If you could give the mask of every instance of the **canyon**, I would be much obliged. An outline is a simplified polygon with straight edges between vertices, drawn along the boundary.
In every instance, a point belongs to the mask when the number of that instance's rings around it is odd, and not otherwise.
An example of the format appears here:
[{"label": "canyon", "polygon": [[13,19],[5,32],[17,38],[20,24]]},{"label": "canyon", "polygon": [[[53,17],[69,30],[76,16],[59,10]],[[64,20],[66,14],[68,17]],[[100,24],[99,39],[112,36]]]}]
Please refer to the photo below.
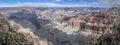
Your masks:
[{"label": "canyon", "polygon": [[85,40],[86,41],[89,41],[93,39],[94,37],[98,37],[105,33],[112,33],[112,30],[114,22],[119,18],[120,8],[113,8],[109,9],[103,8],[86,8],[88,7],[81,8],[75,7],[77,8],[36,8],[32,7],[34,8],[15,8],[2,9],[1,7],[0,11],[1,10],[0,12],[8,19],[15,31],[19,32],[23,32],[31,36],[34,41],[35,45],[84,45]]}]

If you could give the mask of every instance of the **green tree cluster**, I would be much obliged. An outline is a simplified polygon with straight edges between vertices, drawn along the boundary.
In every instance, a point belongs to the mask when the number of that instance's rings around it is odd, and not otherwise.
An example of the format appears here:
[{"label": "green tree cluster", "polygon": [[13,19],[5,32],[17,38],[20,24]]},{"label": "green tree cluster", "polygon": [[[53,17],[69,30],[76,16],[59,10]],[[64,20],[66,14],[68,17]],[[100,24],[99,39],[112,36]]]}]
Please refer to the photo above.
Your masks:
[{"label": "green tree cluster", "polygon": [[3,17],[0,13],[0,45],[34,45],[32,41],[27,38],[23,33],[18,33],[12,29],[12,26],[11,28],[8,22],[4,17],[3,19]]}]

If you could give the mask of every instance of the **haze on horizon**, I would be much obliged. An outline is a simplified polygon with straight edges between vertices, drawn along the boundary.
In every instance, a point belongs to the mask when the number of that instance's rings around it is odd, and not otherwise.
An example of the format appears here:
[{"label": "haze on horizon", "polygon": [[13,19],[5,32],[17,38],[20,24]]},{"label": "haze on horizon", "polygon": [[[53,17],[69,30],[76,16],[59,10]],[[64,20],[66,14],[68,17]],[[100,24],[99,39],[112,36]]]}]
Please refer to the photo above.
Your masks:
[{"label": "haze on horizon", "polygon": [[0,4],[1,2],[0,7],[120,7],[120,2],[119,4],[120,0],[0,0]]}]

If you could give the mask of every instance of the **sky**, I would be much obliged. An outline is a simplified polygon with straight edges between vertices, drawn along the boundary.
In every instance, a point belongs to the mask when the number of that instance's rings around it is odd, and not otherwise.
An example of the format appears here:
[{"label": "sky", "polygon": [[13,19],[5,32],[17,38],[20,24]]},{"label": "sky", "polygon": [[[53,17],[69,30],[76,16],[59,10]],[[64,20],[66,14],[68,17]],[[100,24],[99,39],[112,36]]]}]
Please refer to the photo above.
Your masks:
[{"label": "sky", "polygon": [[112,7],[117,6],[115,7],[120,7],[120,2],[119,4],[120,0],[0,0],[0,7]]}]

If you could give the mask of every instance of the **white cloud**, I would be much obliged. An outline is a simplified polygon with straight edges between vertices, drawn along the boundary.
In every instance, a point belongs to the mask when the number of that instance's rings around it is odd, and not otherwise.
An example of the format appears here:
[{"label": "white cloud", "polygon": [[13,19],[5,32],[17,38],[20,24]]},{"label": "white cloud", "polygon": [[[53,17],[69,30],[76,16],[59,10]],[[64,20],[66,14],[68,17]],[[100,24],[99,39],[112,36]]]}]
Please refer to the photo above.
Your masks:
[{"label": "white cloud", "polygon": [[62,0],[55,0],[59,2],[60,1]]},{"label": "white cloud", "polygon": [[19,3],[19,6],[32,6],[36,7],[43,6],[56,6],[60,4],[52,3],[31,3],[27,2],[29,3]]},{"label": "white cloud", "polygon": [[18,1],[17,0],[18,5],[20,5],[22,4]]},{"label": "white cloud", "polygon": [[30,2],[26,3],[21,3],[19,1],[17,5],[19,6],[26,7],[31,7],[29,6],[34,7],[76,7],[81,6],[77,4],[69,5],[65,5],[54,3],[47,3],[49,2],[43,3],[28,3]]}]

